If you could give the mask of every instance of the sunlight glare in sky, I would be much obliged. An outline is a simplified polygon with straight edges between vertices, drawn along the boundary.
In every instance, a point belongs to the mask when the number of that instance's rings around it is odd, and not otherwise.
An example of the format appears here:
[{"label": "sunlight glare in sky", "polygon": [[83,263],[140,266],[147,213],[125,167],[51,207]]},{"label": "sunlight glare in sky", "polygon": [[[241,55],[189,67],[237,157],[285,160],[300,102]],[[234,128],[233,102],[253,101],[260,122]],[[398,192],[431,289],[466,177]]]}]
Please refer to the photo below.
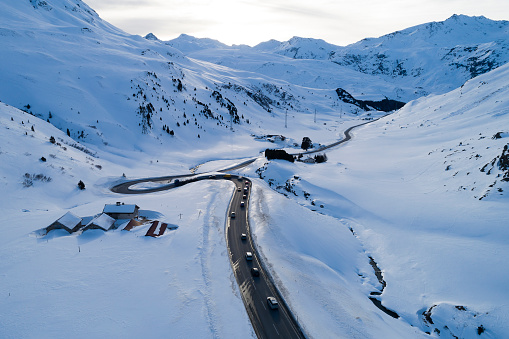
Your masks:
[{"label": "sunlight glare in sky", "polygon": [[487,0],[481,1],[463,0],[387,0],[382,2],[378,0],[337,1],[325,0],[304,1],[298,0],[168,0],[84,0],[104,19],[129,33],[143,35],[154,33],[160,40],[168,40],[176,38],[182,33],[201,38],[212,38],[227,44],[247,44],[252,46],[261,42],[273,39],[285,41],[294,36],[321,39],[337,45],[346,45],[368,37],[376,37],[423,23],[444,20],[454,14],[477,16],[483,15],[494,20],[509,20],[509,0]]}]

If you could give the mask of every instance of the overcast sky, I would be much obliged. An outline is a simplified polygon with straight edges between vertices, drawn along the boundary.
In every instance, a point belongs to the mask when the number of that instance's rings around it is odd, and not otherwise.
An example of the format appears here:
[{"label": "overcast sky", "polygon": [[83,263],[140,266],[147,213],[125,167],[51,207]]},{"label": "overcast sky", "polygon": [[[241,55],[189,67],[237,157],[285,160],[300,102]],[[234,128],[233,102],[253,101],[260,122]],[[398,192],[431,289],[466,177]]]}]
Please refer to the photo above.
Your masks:
[{"label": "overcast sky", "polygon": [[445,20],[453,14],[482,15],[494,20],[509,20],[509,0],[336,0],[166,0],[83,0],[90,6],[104,19],[127,32],[144,36],[151,32],[163,40],[170,40],[184,33],[202,38],[212,38],[227,44],[247,44],[252,46],[260,42],[272,39],[284,41],[296,36],[321,39],[337,45],[346,45],[368,37],[375,37],[427,22]]}]

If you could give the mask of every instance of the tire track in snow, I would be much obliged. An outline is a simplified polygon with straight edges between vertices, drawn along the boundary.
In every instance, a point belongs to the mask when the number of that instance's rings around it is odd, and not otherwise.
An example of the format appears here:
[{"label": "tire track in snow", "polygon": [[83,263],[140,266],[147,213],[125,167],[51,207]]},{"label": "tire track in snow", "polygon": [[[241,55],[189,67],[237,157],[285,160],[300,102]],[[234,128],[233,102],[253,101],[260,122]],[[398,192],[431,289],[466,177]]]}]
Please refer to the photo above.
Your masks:
[{"label": "tire track in snow", "polygon": [[217,327],[217,309],[212,297],[213,290],[212,283],[212,277],[210,268],[210,252],[212,252],[215,244],[209,240],[213,235],[214,228],[218,227],[220,223],[220,218],[215,215],[216,209],[216,205],[215,203],[218,196],[218,191],[214,190],[211,196],[207,196],[209,203],[206,210],[204,213],[204,220],[203,224],[201,244],[199,252],[202,277],[205,284],[202,293],[204,296],[206,311],[206,315],[210,330],[213,338],[222,338]]}]

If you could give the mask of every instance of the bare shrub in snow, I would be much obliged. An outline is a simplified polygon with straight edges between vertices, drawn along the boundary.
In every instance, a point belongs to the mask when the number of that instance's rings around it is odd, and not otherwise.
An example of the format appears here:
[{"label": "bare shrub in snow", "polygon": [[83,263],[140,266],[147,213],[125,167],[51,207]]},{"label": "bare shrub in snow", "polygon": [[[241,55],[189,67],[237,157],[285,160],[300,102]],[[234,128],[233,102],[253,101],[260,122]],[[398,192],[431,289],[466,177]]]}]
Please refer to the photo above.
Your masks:
[{"label": "bare shrub in snow", "polygon": [[29,187],[33,186],[35,180],[36,181],[47,182],[51,182],[52,178],[42,174],[35,174],[25,173],[23,177],[23,181],[22,183],[23,187]]}]

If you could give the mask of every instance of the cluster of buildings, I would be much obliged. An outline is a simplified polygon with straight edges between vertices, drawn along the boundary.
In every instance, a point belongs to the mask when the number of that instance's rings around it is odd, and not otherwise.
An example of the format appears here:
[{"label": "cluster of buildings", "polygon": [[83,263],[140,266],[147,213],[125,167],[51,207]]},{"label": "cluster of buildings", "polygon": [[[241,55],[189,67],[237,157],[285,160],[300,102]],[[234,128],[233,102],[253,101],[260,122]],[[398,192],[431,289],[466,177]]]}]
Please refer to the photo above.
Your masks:
[{"label": "cluster of buildings", "polygon": [[135,204],[126,204],[119,202],[115,204],[106,204],[102,213],[94,217],[84,218],[79,217],[70,212],[68,212],[60,218],[47,227],[45,228],[46,232],[56,229],[63,229],[71,233],[75,232],[79,230],[85,231],[89,229],[100,229],[104,231],[107,231],[111,229],[116,229],[121,226],[125,229],[130,229],[135,225],[140,224],[137,220],[139,216],[139,207]]}]

